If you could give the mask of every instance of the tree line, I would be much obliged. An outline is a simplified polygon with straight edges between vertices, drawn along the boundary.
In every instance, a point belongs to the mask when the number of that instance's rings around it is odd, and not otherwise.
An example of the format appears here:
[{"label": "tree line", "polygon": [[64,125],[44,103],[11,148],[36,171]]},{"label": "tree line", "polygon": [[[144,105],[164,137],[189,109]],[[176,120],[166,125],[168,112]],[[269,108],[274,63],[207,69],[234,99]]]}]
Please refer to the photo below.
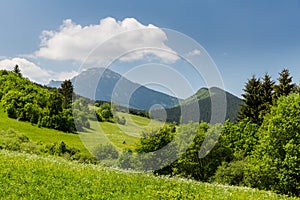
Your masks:
[{"label": "tree line", "polygon": [[296,84],[292,83],[292,77],[291,77],[288,69],[284,69],[279,73],[278,84],[275,84],[271,77],[267,74],[262,78],[257,78],[253,75],[251,79],[249,79],[245,86],[244,90],[244,94],[242,94],[243,99],[244,103],[241,107],[241,110],[238,117],[239,120],[243,120],[244,118],[248,118],[252,122],[256,124],[261,125],[266,114],[269,113],[271,108],[281,96],[287,96],[291,93],[297,90]]}]

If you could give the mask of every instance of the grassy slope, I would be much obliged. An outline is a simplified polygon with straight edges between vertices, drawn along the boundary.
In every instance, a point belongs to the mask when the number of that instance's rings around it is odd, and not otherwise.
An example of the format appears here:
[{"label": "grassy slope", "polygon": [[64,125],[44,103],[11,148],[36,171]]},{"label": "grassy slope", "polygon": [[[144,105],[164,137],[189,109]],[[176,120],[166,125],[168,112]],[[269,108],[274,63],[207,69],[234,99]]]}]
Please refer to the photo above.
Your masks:
[{"label": "grassy slope", "polygon": [[[81,152],[87,153],[93,150],[94,147],[101,143],[102,144],[106,143],[111,142],[120,150],[124,148],[133,148],[133,144],[136,142],[141,131],[144,128],[155,126],[161,126],[163,123],[156,121],[138,116],[131,115],[126,113],[118,113],[119,116],[124,116],[126,120],[126,125],[121,125],[114,123],[110,123],[106,122],[100,123],[93,121],[91,121],[91,129],[86,129],[85,132],[81,132],[78,134],[72,134],[66,133],[52,129],[44,128],[40,128],[27,122],[18,121],[15,119],[8,118],[1,108],[0,111],[0,130],[7,130],[11,128],[18,132],[26,135],[32,141],[36,142],[51,143],[64,141],[67,145],[75,147],[81,150]],[[122,143],[125,141],[125,144]]]},{"label": "grassy slope", "polygon": [[88,153],[87,149],[85,147],[80,139],[79,135],[66,133],[52,129],[44,128],[38,128],[37,126],[27,122],[18,121],[15,119],[8,118],[6,112],[5,114],[1,108],[0,111],[0,130],[4,130],[5,131],[11,128],[18,132],[23,134],[27,136],[31,141],[38,142],[40,141],[44,143],[51,143],[64,141],[67,145],[72,146],[78,148],[81,152]]},{"label": "grassy slope", "polygon": [[111,142],[119,149],[130,148],[132,149],[134,144],[137,140],[142,130],[146,128],[157,126],[161,126],[164,124],[157,121],[142,117],[120,112],[116,114],[121,117],[124,116],[126,120],[126,125],[122,125],[114,123],[104,122],[99,123],[91,121],[91,128],[84,131],[86,132],[80,132],[79,134],[83,142],[88,149],[91,150],[99,144],[103,144]]},{"label": "grassy slope", "polygon": [[129,172],[125,172],[104,168],[100,166],[86,165],[78,164],[74,162],[69,162],[59,158],[38,156],[26,154],[8,152],[0,150],[0,186],[0,199],[204,199],[220,199],[224,200],[231,199],[293,199],[274,194],[274,193],[245,188],[214,185],[192,181],[159,177],[155,177],[149,174],[142,174]]},{"label": "grassy slope", "polygon": [[[121,199],[187,199],[281,199],[283,198],[272,193],[243,188],[219,186],[175,179],[158,178],[148,174],[128,173],[102,168],[100,166],[82,165],[65,161],[59,158],[48,158],[32,155],[0,151],[0,199],[19,199],[23,197],[33,199],[52,199],[56,198],[61,199],[95,198],[102,199],[112,198]],[[4,112],[0,109],[0,130],[7,130],[11,128],[28,136],[31,140],[36,142],[41,141],[45,143],[50,142],[58,142],[63,141],[70,145],[78,148],[83,152],[88,152],[81,140],[89,140],[90,144],[101,143],[112,141],[118,148],[131,147],[136,140],[142,128],[163,125],[159,122],[144,118],[123,113],[118,113],[119,116],[124,116],[127,122],[126,126],[108,123],[91,122],[92,128],[83,133],[77,134],[69,134],[54,130],[45,128],[39,128],[28,123],[18,121],[8,118]],[[126,144],[122,144],[125,139]]]}]

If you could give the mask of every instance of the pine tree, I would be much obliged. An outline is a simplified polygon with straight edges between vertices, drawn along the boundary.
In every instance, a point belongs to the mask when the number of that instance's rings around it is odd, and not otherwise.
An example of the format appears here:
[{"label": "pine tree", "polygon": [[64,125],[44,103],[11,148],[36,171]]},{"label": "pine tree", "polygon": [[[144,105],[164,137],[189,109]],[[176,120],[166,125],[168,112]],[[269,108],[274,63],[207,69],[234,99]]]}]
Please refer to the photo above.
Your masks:
[{"label": "pine tree", "polygon": [[261,83],[261,87],[260,91],[261,91],[262,105],[260,107],[260,116],[261,122],[266,113],[269,113],[270,109],[273,104],[274,87],[275,83],[268,74],[265,74],[264,79],[263,77],[263,82]]},{"label": "pine tree", "polygon": [[62,94],[63,98],[63,104],[62,102],[63,108],[70,108],[72,103],[73,91],[73,86],[71,81],[69,80],[65,80],[61,85],[61,89],[60,87],[59,92]]},{"label": "pine tree", "polygon": [[288,69],[283,69],[279,74],[280,77],[278,78],[279,84],[274,86],[275,94],[275,99],[277,99],[282,96],[287,96],[296,89],[296,85],[292,83],[292,75],[291,77]]},{"label": "pine tree", "polygon": [[300,84],[296,86],[295,93],[300,94]]},{"label": "pine tree", "polygon": [[21,74],[21,72],[18,65],[15,65],[13,72],[17,74]]},{"label": "pine tree", "polygon": [[244,92],[246,93],[242,94],[244,103],[245,104],[241,105],[240,111],[238,117],[239,121],[243,119],[247,118],[252,122],[257,124],[261,124],[260,114],[261,108],[261,106],[263,103],[261,95],[261,82],[259,78],[258,79],[254,76],[252,76],[252,78],[248,80],[248,81],[245,86]]}]

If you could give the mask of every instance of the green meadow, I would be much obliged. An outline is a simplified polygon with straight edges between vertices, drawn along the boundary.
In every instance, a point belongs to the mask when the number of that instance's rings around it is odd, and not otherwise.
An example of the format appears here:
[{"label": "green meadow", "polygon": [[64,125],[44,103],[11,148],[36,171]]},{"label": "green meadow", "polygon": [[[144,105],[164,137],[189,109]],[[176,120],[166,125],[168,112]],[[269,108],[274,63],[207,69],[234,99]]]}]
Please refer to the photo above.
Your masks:
[{"label": "green meadow", "polygon": [[0,130],[8,131],[6,130],[11,129],[12,129],[18,132],[27,136],[31,141],[35,142],[52,143],[64,141],[66,143],[70,146],[78,148],[81,152],[88,153],[87,149],[85,147],[80,139],[79,135],[77,134],[71,134],[56,130],[52,129],[44,128],[40,128],[36,125],[32,125],[32,124],[27,122],[17,121],[16,119],[8,118],[6,113],[0,108]]},{"label": "green meadow", "polygon": [[107,168],[100,165],[79,164],[79,163],[67,161],[61,158],[55,157],[45,157],[21,153],[12,152],[1,150],[0,155],[1,162],[0,163],[0,199],[132,199],[200,199],[204,200],[219,199],[225,200],[246,199],[258,199],[256,200],[271,199],[275,200],[284,199],[296,199],[275,194],[271,192],[260,191],[255,189],[208,184],[185,179],[161,177],[156,177],[150,174],[116,170]]},{"label": "green meadow", "polygon": [[89,129],[85,128],[85,132],[79,132],[79,135],[85,146],[91,151],[98,145],[101,144],[112,143],[118,150],[127,149],[133,149],[135,143],[138,139],[143,129],[147,129],[153,127],[161,127],[164,123],[154,120],[153,120],[139,116],[128,114],[129,113],[118,112],[117,115],[126,119],[126,124],[124,125],[119,124],[115,123],[90,121],[90,125],[91,125]]},{"label": "green meadow", "polygon": [[89,129],[85,128],[84,132],[80,132],[77,134],[72,134],[52,129],[45,128],[41,127],[41,128],[28,122],[18,121],[16,119],[8,118],[6,113],[0,108],[0,130],[8,131],[8,129],[12,129],[18,132],[27,136],[31,141],[35,142],[52,143],[59,142],[63,141],[70,146],[78,148],[82,153],[88,153],[92,151],[97,145],[102,144],[111,143],[116,146],[119,151],[125,148],[129,149],[133,149],[134,145],[138,138],[142,130],[151,127],[155,127],[164,125],[161,122],[142,117],[120,112],[119,111],[118,116],[124,116],[126,120],[126,125],[121,125],[116,123],[104,122],[90,121],[91,126]]}]

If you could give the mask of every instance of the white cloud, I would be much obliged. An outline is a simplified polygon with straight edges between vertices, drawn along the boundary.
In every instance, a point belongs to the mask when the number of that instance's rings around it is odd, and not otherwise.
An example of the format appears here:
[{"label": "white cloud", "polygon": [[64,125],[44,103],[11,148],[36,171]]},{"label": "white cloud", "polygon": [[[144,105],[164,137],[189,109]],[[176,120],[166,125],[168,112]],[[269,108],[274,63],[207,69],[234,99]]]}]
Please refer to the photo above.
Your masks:
[{"label": "white cloud", "polygon": [[0,69],[13,70],[15,65],[18,65],[20,69],[23,76],[26,77],[35,82],[43,84],[47,84],[51,79],[60,80],[70,79],[71,78],[78,74],[78,73],[74,71],[70,72],[55,72],[43,69],[34,63],[24,58],[16,58],[0,60]]},{"label": "white cloud", "polygon": [[79,73],[75,71],[70,71],[72,72],[64,72],[56,73],[55,72],[54,77],[53,79],[58,80],[67,80],[72,78],[78,75]]},{"label": "white cloud", "polygon": [[[64,20],[58,31],[43,31],[41,35],[41,42],[40,49],[33,54],[38,57],[56,60],[69,60],[93,62],[99,63],[109,61],[125,53],[132,52],[122,57],[122,61],[132,61],[142,59],[150,55],[155,56],[165,62],[175,62],[178,58],[175,52],[165,44],[167,37],[164,31],[153,25],[144,25],[133,18],[126,18],[122,21],[118,21],[113,18],[109,17],[108,18],[102,19],[99,24],[94,24],[87,26],[83,26],[76,24],[70,19]],[[85,61],[85,59],[89,54],[89,59]],[[94,50],[92,54],[90,50]]]},{"label": "white cloud", "polygon": [[194,50],[187,53],[186,56],[188,57],[197,56],[195,55],[200,55],[201,53],[201,51],[197,49],[194,49]]},{"label": "white cloud", "polygon": [[26,77],[27,77],[36,82],[40,82],[39,83],[43,82],[51,77],[51,74],[47,71],[42,69],[33,63],[23,58],[14,58],[12,59],[5,59],[0,61],[0,68],[3,69],[12,70],[16,64],[17,65],[18,65],[20,69],[22,74]]}]

